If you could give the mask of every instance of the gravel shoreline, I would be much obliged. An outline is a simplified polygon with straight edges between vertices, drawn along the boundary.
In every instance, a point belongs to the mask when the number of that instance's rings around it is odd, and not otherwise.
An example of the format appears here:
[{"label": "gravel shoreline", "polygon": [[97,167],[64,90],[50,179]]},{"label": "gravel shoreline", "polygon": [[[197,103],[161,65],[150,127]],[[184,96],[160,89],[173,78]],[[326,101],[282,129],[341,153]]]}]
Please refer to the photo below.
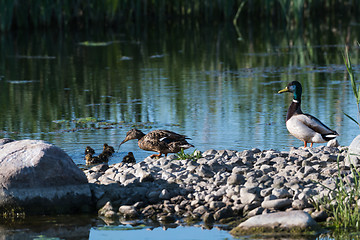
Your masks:
[{"label": "gravel shoreline", "polygon": [[239,219],[267,213],[295,210],[303,210],[310,213],[313,218],[318,221],[325,221],[328,215],[323,211],[316,211],[311,203],[311,198],[316,198],[328,194],[329,190],[321,186],[318,182],[331,189],[335,187],[335,177],[338,173],[337,161],[339,157],[341,171],[350,178],[350,168],[344,165],[344,160],[347,154],[347,147],[330,147],[322,146],[314,148],[292,148],[288,151],[266,150],[252,149],[239,152],[230,150],[208,150],[202,153],[202,158],[195,160],[175,160],[176,156],[171,155],[166,158],[154,159],[147,158],[137,164],[129,164],[119,163],[108,166],[104,164],[95,166],[88,170],[84,170],[89,182],[93,197],[100,215],[109,218],[139,219],[150,219],[167,222],[174,222],[180,219],[188,221],[202,221],[206,224],[222,223],[230,219]]}]

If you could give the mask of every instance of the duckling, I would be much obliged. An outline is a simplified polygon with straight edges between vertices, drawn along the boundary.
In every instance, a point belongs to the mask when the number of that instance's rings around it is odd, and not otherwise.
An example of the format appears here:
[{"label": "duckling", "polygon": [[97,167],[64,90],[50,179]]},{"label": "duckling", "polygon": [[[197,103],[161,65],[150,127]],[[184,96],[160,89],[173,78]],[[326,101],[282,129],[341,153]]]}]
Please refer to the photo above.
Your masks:
[{"label": "duckling", "polygon": [[108,152],[109,156],[112,156],[113,153],[115,153],[115,151],[113,147],[108,145],[107,143],[104,143],[103,148],[103,152]]},{"label": "duckling", "polygon": [[299,81],[293,81],[288,84],[286,88],[279,91],[278,93],[288,92],[293,93],[293,99],[291,104],[288,110],[286,120],[286,126],[289,132],[295,137],[304,142],[304,147],[307,147],[307,143],[311,143],[311,148],[313,145],[313,143],[323,143],[335,138],[339,135],[337,132],[331,129],[324,124],[318,119],[308,114],[304,114],[301,109],[301,101],[302,87]]},{"label": "duckling", "polygon": [[129,152],[128,155],[124,156],[122,162],[125,163],[136,163],[135,157],[134,156],[132,152]]},{"label": "duckling", "polygon": [[85,155],[91,153],[91,154],[95,154],[95,150],[89,146],[87,146],[85,150]]},{"label": "duckling", "polygon": [[104,163],[104,161],[98,157],[97,156],[93,156],[91,155],[93,154],[89,153],[85,155],[86,165],[90,165]]},{"label": "duckling", "polygon": [[108,151],[104,151],[100,154],[99,154],[98,158],[103,162],[108,162],[111,155]]},{"label": "duckling", "polygon": [[119,148],[124,143],[128,141],[133,139],[137,139],[139,148],[147,151],[151,151],[158,152],[158,154],[154,154],[150,156],[151,158],[156,157],[161,157],[162,154],[165,154],[165,158],[168,153],[177,153],[183,149],[187,149],[194,146],[186,141],[186,139],[190,139],[184,135],[181,135],[171,131],[165,130],[156,130],[152,131],[145,135],[143,132],[137,129],[132,129],[127,132],[125,139],[120,143]]}]

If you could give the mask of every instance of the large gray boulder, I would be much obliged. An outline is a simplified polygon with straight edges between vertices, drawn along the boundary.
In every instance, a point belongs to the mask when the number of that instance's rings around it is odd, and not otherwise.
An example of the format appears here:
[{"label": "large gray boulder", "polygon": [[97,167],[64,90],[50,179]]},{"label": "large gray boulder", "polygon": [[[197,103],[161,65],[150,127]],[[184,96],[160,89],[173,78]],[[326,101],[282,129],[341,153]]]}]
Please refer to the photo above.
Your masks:
[{"label": "large gray boulder", "polygon": [[250,234],[256,232],[256,233],[278,231],[287,231],[291,232],[295,234],[297,232],[301,234],[303,230],[313,230],[319,227],[314,219],[307,213],[298,209],[297,211],[280,212],[265,214],[254,216],[248,219],[240,224],[230,232],[232,234],[236,236],[240,236],[244,234]]},{"label": "large gray boulder", "polygon": [[19,141],[4,141],[5,144],[0,145],[0,213],[8,213],[12,211],[19,211],[31,214],[58,214],[89,211],[91,206],[91,191],[85,174],[79,169],[68,155],[62,150],[55,146],[40,140],[21,140]]},{"label": "large gray boulder", "polygon": [[360,158],[360,135],[359,135],[355,138],[354,138],[349,147],[348,151],[348,155],[345,159],[345,165],[348,166],[352,165],[357,166],[359,166],[360,164],[359,162]]}]

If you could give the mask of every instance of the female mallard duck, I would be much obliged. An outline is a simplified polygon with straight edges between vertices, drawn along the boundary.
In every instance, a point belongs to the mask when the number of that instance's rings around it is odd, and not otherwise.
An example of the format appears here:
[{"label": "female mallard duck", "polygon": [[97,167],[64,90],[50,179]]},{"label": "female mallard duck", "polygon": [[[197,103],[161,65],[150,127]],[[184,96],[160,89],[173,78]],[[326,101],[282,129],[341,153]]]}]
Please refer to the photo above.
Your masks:
[{"label": "female mallard duck", "polygon": [[278,93],[289,92],[293,93],[293,99],[287,113],[286,126],[289,132],[295,137],[304,142],[304,147],[307,147],[307,143],[311,143],[311,148],[313,145],[313,143],[323,143],[335,138],[339,135],[337,132],[329,128],[316,118],[308,114],[304,114],[301,109],[301,102],[302,86],[298,81],[294,81],[290,82],[286,88],[279,91]]},{"label": "female mallard duck", "polygon": [[181,135],[171,131],[165,130],[156,130],[152,131],[145,135],[144,133],[139,130],[135,129],[131,129],[131,130],[127,132],[125,139],[120,143],[119,148],[124,143],[130,140],[134,139],[138,139],[138,145],[140,149],[147,151],[152,151],[160,153],[158,154],[154,154],[149,157],[159,157],[164,153],[166,158],[168,153],[177,153],[183,149],[187,149],[194,146],[190,144],[186,141],[187,137],[185,135]]}]

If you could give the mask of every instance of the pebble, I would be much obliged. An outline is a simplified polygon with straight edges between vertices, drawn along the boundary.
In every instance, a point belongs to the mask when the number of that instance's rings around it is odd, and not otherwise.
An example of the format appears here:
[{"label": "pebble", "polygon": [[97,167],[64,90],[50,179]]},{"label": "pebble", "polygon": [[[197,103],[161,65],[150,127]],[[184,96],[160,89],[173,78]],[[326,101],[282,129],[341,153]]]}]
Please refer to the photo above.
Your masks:
[{"label": "pebble", "polygon": [[[84,171],[88,179],[95,203],[99,210],[99,215],[111,218],[119,216],[131,219],[136,218],[149,218],[167,221],[185,218],[199,221],[203,220],[207,224],[212,224],[231,217],[249,217],[274,212],[281,212],[287,209],[310,211],[317,221],[325,221],[326,215],[322,212],[316,212],[309,202],[310,197],[315,199],[329,192],[325,187],[334,188],[335,184],[333,177],[337,172],[337,159],[344,159],[346,155],[345,147],[328,147],[323,146],[315,148],[291,148],[289,152],[284,151],[252,149],[243,151],[217,150],[211,149],[202,153],[201,159],[176,160],[172,155],[158,159],[147,158],[135,164],[128,164],[98,165]],[[343,167],[341,173],[350,176],[351,172],[350,168]]]}]

